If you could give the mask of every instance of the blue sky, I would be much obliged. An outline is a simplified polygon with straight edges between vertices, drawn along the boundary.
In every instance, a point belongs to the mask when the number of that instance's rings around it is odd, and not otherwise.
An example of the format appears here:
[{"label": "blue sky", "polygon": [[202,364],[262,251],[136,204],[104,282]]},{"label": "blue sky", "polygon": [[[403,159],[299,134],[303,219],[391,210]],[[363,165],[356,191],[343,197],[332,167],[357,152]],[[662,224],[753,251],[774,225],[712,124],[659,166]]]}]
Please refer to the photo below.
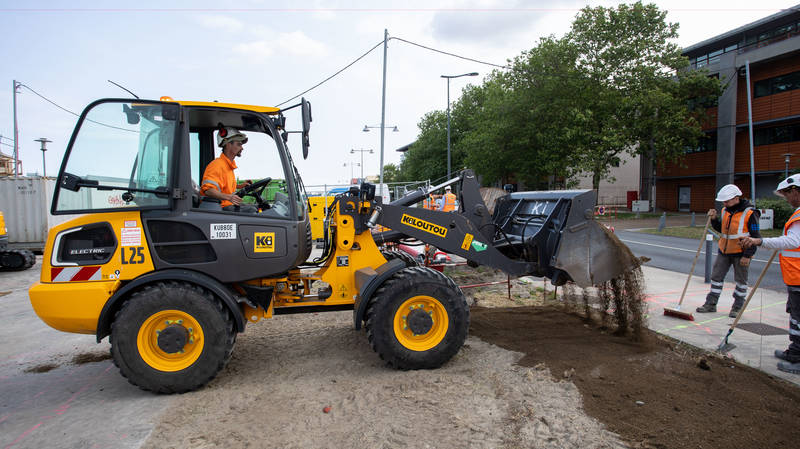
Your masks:
[{"label": "blue sky", "polygon": [[[272,106],[300,93],[343,67],[383,39],[383,30],[388,28],[389,35],[498,65],[534,46],[541,35],[562,35],[585,2],[565,0],[546,1],[496,0],[450,1],[270,1],[250,0],[234,2],[185,1],[181,2],[36,2],[0,1],[0,28],[5,33],[0,45],[0,135],[13,137],[12,80],[16,79],[65,108],[78,113],[94,99],[129,96],[106,80],[114,80],[143,98],[156,99],[163,95],[186,100],[210,100]],[[303,162],[296,137],[289,138],[298,168],[307,185],[346,182],[350,176],[349,162],[360,162],[360,154],[349,154],[350,149],[375,149],[375,154],[364,154],[365,175],[377,175],[379,164],[379,130],[363,133],[364,125],[380,125],[382,49],[378,49],[332,80],[304,96],[314,104],[310,159]],[[418,122],[426,112],[446,107],[446,83],[440,76],[476,71],[485,76],[493,67],[438,54],[393,40],[388,49],[386,125],[398,126],[399,132],[386,132],[384,163],[398,163],[401,157],[394,149],[416,140]],[[679,45],[688,46],[790,7],[793,1],[662,1],[656,2],[680,28]],[[18,98],[20,155],[25,173],[43,170],[37,137],[48,137],[47,175],[55,175],[77,118],[50,104],[23,88]],[[456,99],[462,86],[480,78],[451,80],[451,100]],[[618,2],[601,1],[589,4],[611,6]],[[0,150],[9,155],[14,149],[2,144]],[[244,166],[241,175],[258,177]]]}]

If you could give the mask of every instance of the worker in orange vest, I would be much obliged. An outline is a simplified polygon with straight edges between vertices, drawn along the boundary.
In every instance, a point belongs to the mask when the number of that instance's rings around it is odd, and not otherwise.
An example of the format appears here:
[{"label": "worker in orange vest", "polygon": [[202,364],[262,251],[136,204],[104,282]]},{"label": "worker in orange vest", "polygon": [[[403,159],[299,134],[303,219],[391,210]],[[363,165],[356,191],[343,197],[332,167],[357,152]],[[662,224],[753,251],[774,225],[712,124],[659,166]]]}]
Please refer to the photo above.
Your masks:
[{"label": "worker in orange vest", "polygon": [[429,194],[423,202],[423,207],[424,209],[433,210],[435,209],[435,200],[433,196],[433,194]]},{"label": "worker in orange vest", "polygon": [[796,374],[800,374],[800,174],[795,174],[780,182],[775,192],[786,199],[795,210],[785,225],[782,236],[773,238],[761,238],[743,237],[740,242],[745,249],[755,246],[776,250],[780,250],[779,257],[782,276],[788,290],[786,309],[790,316],[789,331],[790,344],[786,350],[774,350],[774,356],[782,360],[777,363],[778,370]]},{"label": "worker in orange vest", "polygon": [[441,210],[445,212],[450,212],[456,210],[456,195],[451,192],[451,187],[446,185],[445,189],[445,193],[442,199]]},{"label": "worker in orange vest", "polygon": [[711,219],[711,226],[722,235],[719,241],[719,251],[711,275],[711,287],[704,304],[695,310],[699,313],[716,312],[716,306],[723,288],[723,281],[729,269],[733,267],[736,286],[732,296],[734,300],[728,317],[736,317],[743,305],[747,294],[748,269],[755,250],[754,246],[745,250],[739,245],[739,240],[744,237],[760,238],[759,221],[759,214],[746,199],[742,199],[742,191],[732,183],[721,188],[715,200],[723,203],[722,218],[718,218],[716,209],[710,209],[707,214]]}]

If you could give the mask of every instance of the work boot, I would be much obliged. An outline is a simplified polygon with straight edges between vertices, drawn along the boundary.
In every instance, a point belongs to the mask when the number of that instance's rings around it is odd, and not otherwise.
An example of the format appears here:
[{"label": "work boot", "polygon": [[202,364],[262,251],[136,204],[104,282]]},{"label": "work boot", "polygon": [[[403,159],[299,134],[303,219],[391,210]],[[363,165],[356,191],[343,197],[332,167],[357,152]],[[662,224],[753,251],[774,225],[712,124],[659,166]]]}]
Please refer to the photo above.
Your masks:
[{"label": "work boot", "polygon": [[800,362],[800,353],[795,353],[788,350],[780,351],[782,350],[774,350],[774,356],[780,359],[791,363],[795,363]]},{"label": "work boot", "polygon": [[705,313],[716,312],[716,305],[714,304],[705,303],[705,304],[701,306],[696,308],[697,313]]},{"label": "work boot", "polygon": [[793,363],[781,361],[777,363],[778,370],[790,373],[796,374],[800,374],[800,362]]},{"label": "work boot", "polygon": [[738,315],[741,308],[732,307],[729,314],[729,317],[734,318],[736,318]]}]

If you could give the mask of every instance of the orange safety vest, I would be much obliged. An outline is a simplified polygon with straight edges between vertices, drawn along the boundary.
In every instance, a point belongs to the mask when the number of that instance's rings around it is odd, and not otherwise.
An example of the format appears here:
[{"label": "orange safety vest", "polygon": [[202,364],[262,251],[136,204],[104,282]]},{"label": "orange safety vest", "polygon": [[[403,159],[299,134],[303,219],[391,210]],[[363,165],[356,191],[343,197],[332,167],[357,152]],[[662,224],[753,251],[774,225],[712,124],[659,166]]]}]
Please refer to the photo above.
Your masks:
[{"label": "orange safety vest", "polygon": [[456,195],[451,193],[446,193],[443,197],[443,206],[442,211],[446,212],[455,211]]},{"label": "orange safety vest", "polygon": [[[800,285],[800,248],[780,250],[779,260],[783,279],[786,285]],[[785,225],[783,235],[788,235],[788,230],[792,223],[800,220],[800,209],[797,209],[792,215]]]},{"label": "orange safety vest", "polygon": [[748,207],[743,211],[737,212],[733,214],[729,213],[723,208],[721,234],[718,244],[721,252],[725,254],[741,254],[743,250],[738,243],[738,239],[750,236],[749,231],[746,226],[753,212],[753,207]]},{"label": "orange safety vest", "polygon": [[435,203],[432,197],[429,195],[423,202],[423,208],[426,209],[433,210],[435,207]]},{"label": "orange safety vest", "polygon": [[[201,191],[204,196],[206,191],[212,188],[217,190],[225,194],[230,194],[235,192],[237,186],[234,171],[237,167],[234,161],[222,154],[210,163],[209,163],[204,172],[201,184]],[[226,207],[232,204],[229,200],[221,200],[221,206]]]}]

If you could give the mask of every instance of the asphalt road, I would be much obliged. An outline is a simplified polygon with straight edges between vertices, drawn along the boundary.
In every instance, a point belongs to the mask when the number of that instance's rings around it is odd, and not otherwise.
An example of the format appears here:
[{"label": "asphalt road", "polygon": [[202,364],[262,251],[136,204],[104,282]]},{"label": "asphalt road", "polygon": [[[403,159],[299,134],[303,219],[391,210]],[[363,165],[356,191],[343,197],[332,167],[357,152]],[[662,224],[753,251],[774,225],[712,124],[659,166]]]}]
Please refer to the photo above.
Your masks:
[{"label": "asphalt road", "polygon": [[[68,334],[51,329],[37,317],[28,299],[27,289],[38,279],[41,267],[41,256],[37,256],[37,263],[33,268],[20,272],[0,272],[0,448],[139,448],[150,433],[158,414],[170,397],[150,394],[130,385],[121,375],[108,357],[109,345],[107,339],[98,345],[93,335]],[[76,360],[75,356],[82,356],[82,360]]]},{"label": "asphalt road", "polygon": [[[699,240],[661,236],[631,231],[617,230],[616,234],[632,251],[637,256],[644,256],[652,259],[645,265],[672,271],[689,274],[699,244]],[[780,272],[777,255],[758,288],[785,291],[785,287]],[[755,283],[770,257],[772,250],[759,249],[751,263],[749,274],[748,283],[751,287]],[[701,279],[705,277],[706,244],[704,241],[693,275]],[[715,240],[712,244],[712,265],[719,249]],[[733,282],[733,270],[731,269],[725,279],[726,282]],[[723,291],[723,298],[732,293]]]}]

